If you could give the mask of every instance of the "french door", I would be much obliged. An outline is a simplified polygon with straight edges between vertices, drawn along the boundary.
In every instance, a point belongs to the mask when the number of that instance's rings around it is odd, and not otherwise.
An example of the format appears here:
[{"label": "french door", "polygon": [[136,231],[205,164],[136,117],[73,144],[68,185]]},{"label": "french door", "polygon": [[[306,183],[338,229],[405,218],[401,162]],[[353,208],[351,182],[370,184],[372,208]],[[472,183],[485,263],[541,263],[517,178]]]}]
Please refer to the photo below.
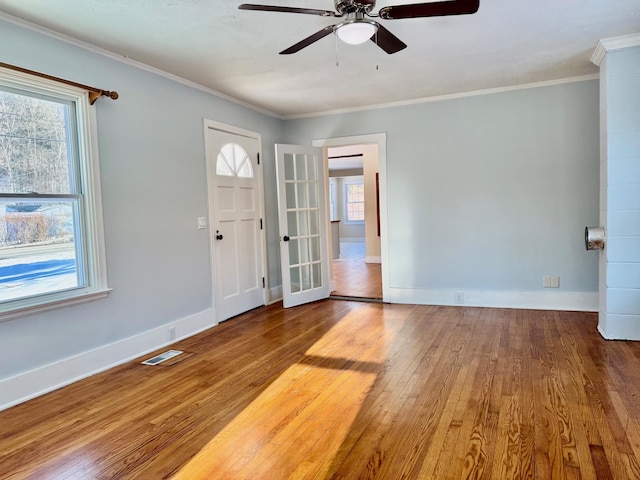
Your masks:
[{"label": "french door", "polygon": [[325,194],[325,169],[322,149],[292,145],[276,144],[276,167],[278,186],[277,190],[278,202],[282,281],[283,289],[283,303],[286,308],[329,297],[330,290],[328,240],[328,223]]}]

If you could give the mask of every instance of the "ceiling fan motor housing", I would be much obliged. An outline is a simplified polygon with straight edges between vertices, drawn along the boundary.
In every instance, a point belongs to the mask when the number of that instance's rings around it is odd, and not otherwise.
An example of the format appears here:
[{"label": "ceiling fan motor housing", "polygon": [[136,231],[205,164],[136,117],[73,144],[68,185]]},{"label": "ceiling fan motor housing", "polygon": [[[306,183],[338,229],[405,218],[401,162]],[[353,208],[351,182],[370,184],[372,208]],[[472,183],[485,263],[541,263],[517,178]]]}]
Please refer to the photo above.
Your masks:
[{"label": "ceiling fan motor housing", "polygon": [[341,14],[345,14],[357,12],[364,12],[368,13],[374,8],[375,4],[375,0],[334,0],[335,6],[336,11]]}]

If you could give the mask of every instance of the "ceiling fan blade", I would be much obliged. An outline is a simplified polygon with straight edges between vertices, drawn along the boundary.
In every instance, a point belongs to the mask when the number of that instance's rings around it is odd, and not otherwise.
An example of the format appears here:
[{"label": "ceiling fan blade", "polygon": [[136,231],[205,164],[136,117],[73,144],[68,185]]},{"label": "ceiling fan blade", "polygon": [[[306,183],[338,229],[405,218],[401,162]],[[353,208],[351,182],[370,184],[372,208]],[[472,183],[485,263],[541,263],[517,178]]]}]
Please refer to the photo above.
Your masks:
[{"label": "ceiling fan blade", "polygon": [[283,55],[292,54],[297,52],[306,47],[330,34],[334,31],[334,26],[330,25],[310,36],[284,50],[279,54]]},{"label": "ceiling fan blade", "polygon": [[278,6],[274,6],[251,4],[241,4],[238,8],[241,10],[247,10],[270,11],[275,12],[296,13],[317,15],[327,17],[340,17],[343,16],[333,11],[315,9],[301,8]]},{"label": "ceiling fan blade", "polygon": [[371,41],[375,43],[381,48],[388,54],[392,54],[397,52],[407,47],[407,45],[396,36],[384,27],[378,23],[378,29],[376,34],[371,37]]},{"label": "ceiling fan blade", "polygon": [[397,19],[426,17],[471,14],[477,12],[479,5],[479,0],[452,0],[448,1],[440,1],[428,3],[402,5],[383,7],[379,12],[379,17],[383,19]]}]

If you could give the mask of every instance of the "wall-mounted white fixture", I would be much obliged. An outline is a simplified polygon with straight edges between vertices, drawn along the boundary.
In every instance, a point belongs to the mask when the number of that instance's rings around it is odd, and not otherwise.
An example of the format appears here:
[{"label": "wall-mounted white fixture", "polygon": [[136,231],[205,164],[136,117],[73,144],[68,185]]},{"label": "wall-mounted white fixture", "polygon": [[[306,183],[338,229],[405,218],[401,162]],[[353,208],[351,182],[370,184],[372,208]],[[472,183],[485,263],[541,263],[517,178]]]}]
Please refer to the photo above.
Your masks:
[{"label": "wall-mounted white fixture", "polygon": [[605,245],[605,231],[604,227],[598,226],[600,227],[585,227],[585,246],[587,250],[600,250],[604,249]]}]

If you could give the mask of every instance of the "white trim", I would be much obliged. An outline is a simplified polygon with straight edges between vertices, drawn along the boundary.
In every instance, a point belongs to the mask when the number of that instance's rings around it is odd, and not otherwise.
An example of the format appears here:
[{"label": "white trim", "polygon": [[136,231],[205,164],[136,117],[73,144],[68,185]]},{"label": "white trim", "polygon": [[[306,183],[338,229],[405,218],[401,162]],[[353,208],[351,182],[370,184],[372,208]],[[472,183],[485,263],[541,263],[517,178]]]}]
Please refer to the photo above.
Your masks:
[{"label": "white trim", "polygon": [[629,340],[640,341],[640,315],[629,315],[607,314],[606,325],[606,329],[603,329],[600,321],[598,325],[598,330],[602,336],[604,338],[608,340]]},{"label": "white trim", "polygon": [[[210,164],[208,160],[211,148],[209,145],[208,134],[208,130],[211,129],[234,135],[242,136],[257,141],[257,150],[259,158],[263,160],[262,149],[262,141],[260,133],[252,131],[239,127],[204,118],[203,121],[204,126],[205,160],[207,175],[207,190],[209,214],[208,217],[210,227],[215,224],[215,217],[214,195],[211,189],[210,180],[215,172],[209,172]],[[261,271],[260,276],[264,277],[265,281],[265,287],[263,290],[263,304],[266,305],[269,301],[269,286],[267,256],[268,258],[266,232],[266,214],[264,192],[264,180],[263,169],[264,161],[262,160],[255,167],[254,171],[258,185],[259,211],[263,227],[260,234],[262,252]],[[209,227],[210,269],[213,287],[212,296],[215,307],[216,291],[214,253],[211,249],[213,242],[213,230]],[[211,165],[215,170],[215,163]]]},{"label": "white trim", "polygon": [[[581,311],[598,312],[598,292],[552,292],[530,291],[493,291],[450,289],[410,289],[390,287],[384,302],[393,303],[437,305],[464,306],[498,308],[505,308],[572,311]],[[454,300],[457,292],[463,292],[464,301],[461,305]]]},{"label": "white trim", "polygon": [[[217,325],[213,308],[195,314],[95,349],[72,356],[18,375],[0,380],[0,411],[75,382],[142,356],[180,340],[194,335]],[[176,333],[176,339],[170,340],[172,328]]]},{"label": "white trim", "polygon": [[282,119],[288,120],[327,116],[397,107],[449,100],[484,95],[514,91],[534,88],[538,88],[599,79],[599,74],[592,74],[583,76],[516,85],[478,90],[442,95],[438,95],[407,100],[366,106],[300,114],[282,116]]},{"label": "white trim", "polygon": [[44,303],[27,306],[14,308],[5,312],[0,312],[0,322],[6,321],[55,309],[106,298],[113,289],[107,288],[103,290],[77,289],[51,294],[46,297],[50,300]]},{"label": "white trim", "polygon": [[389,290],[389,256],[387,206],[386,170],[387,160],[386,133],[375,133],[371,134],[313,140],[311,145],[325,148],[325,155],[327,147],[374,144],[378,147],[379,196],[380,208],[381,253],[381,270],[383,297],[383,301],[388,302]]},{"label": "white trim", "polygon": [[591,57],[590,61],[599,67],[607,52],[628,48],[631,47],[640,46],[640,33],[635,33],[635,34],[606,38],[599,41],[597,46]]},{"label": "white trim", "polygon": [[268,304],[270,305],[274,303],[276,303],[283,300],[283,290],[282,286],[277,286],[268,290],[268,299],[269,297]]},{"label": "white trim", "polygon": [[[213,95],[223,99],[266,115],[283,120],[283,116],[220,92],[192,81],[160,69],[132,59],[120,54],[98,47],[65,34],[60,33],[44,27],[5,13],[0,11],[0,19],[47,36],[119,62],[163,77],[184,85]],[[29,68],[23,65],[19,65],[24,68]]]},{"label": "white trim", "polygon": [[100,286],[101,291],[108,292],[107,262],[104,229],[104,220],[103,215],[101,181],[98,138],[98,126],[96,109],[89,106],[87,92],[84,97],[82,111],[86,117],[82,124],[89,129],[83,139],[85,143],[81,148],[85,148],[85,155],[89,155],[89,161],[80,166],[87,170],[82,174],[88,178],[87,182],[91,182],[90,193],[87,197],[88,209],[91,213],[86,219],[86,227],[89,232],[89,241],[87,247],[87,256],[89,263],[94,265],[94,280],[96,285]]},{"label": "white trim", "polygon": [[366,256],[365,259],[365,263],[380,264],[382,263],[381,257],[379,256]]}]

